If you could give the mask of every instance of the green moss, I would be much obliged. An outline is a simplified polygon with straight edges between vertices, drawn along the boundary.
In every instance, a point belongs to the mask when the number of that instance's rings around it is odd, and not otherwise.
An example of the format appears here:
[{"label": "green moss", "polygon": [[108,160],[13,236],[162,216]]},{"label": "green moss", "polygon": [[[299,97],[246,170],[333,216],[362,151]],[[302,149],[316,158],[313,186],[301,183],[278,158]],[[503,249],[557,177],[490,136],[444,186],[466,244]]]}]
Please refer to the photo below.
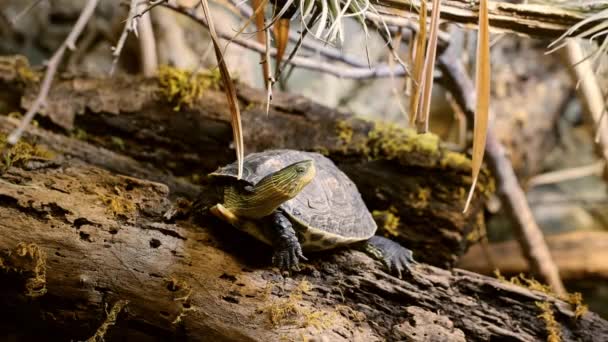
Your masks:
[{"label": "green moss", "polygon": [[106,205],[109,213],[115,216],[123,215],[124,216],[131,213],[135,211],[136,207],[134,203],[129,199],[124,196],[118,187],[114,187],[115,194],[107,194],[97,191],[98,198]]},{"label": "green moss", "polygon": [[440,153],[438,136],[431,133],[419,134],[412,129],[399,127],[393,124],[376,123],[374,129],[368,133],[368,140],[367,144],[369,149],[370,157],[373,158],[383,157],[389,159],[398,159],[403,158],[408,154],[412,152],[419,152],[426,155],[431,158],[438,158]]},{"label": "green moss", "polygon": [[582,317],[588,310],[587,305],[583,304],[583,298],[581,293],[577,292],[571,293],[567,293],[564,295],[559,295],[554,292],[551,286],[543,284],[532,278],[527,278],[522,274],[512,277],[508,280],[503,276],[501,274],[499,270],[495,270],[494,274],[500,281],[509,283],[530,289],[531,290],[538,291],[558,298],[574,306],[575,317],[578,318]]},{"label": "green moss", "polygon": [[87,140],[88,136],[88,133],[84,130],[80,128],[75,128],[71,133],[71,137],[72,137],[79,140]]},{"label": "green moss", "polygon": [[400,235],[398,228],[399,227],[400,219],[396,214],[398,210],[394,206],[390,206],[388,210],[376,210],[372,211],[372,215],[374,219],[384,230],[388,235],[396,236]]},{"label": "green moss", "polygon": [[158,71],[158,79],[160,86],[161,94],[171,103],[175,105],[173,110],[178,111],[183,106],[189,106],[193,105],[195,101],[201,98],[205,90],[210,89],[219,89],[219,85],[221,81],[221,75],[218,68],[212,71],[200,72],[193,74],[191,71],[179,69],[167,66],[161,66]]},{"label": "green moss", "polygon": [[338,120],[336,123],[336,129],[337,135],[340,141],[341,142],[345,145],[349,145],[351,143],[353,135],[353,128],[349,122],[344,120]]},{"label": "green moss", "polygon": [[8,169],[12,166],[19,166],[34,158],[41,159],[50,159],[54,156],[51,152],[39,146],[27,142],[22,139],[12,146],[7,146],[7,136],[3,134],[0,134],[0,151],[4,152],[1,163],[4,169]]},{"label": "green moss", "polygon": [[451,168],[455,168],[467,170],[471,170],[471,159],[465,155],[461,153],[450,151],[444,151],[440,163],[441,167],[445,168],[449,167]]},{"label": "green moss", "polygon": [[[272,303],[257,311],[267,315],[268,320],[274,328],[287,325],[296,325],[300,327],[313,327],[320,329],[328,327],[337,317],[337,312],[327,312],[309,309],[301,305],[303,294],[308,292],[311,288],[310,284],[307,280],[303,279],[290,294],[288,298],[272,301]],[[271,293],[272,287],[268,287],[264,292],[263,297],[264,301],[268,301]]]},{"label": "green moss", "polygon": [[26,243],[22,242],[17,245],[15,249],[7,252],[0,253],[0,270],[7,273],[15,273],[24,279],[25,287],[25,295],[29,297],[38,297],[43,295],[47,292],[46,283],[46,256],[43,250],[35,243]]},{"label": "green moss", "polygon": [[25,83],[32,83],[39,82],[40,80],[40,73],[34,71],[28,66],[30,65],[18,65],[16,69],[19,79]]},{"label": "green moss", "polygon": [[314,151],[321,154],[325,156],[329,156],[330,152],[326,147],[321,146],[317,146],[312,150]]},{"label": "green moss", "polygon": [[545,323],[545,328],[547,332],[547,342],[561,342],[561,329],[559,323],[555,319],[553,311],[550,302],[535,302],[536,306],[541,309],[541,313],[537,317],[541,318]]},{"label": "green moss", "polygon": [[125,144],[124,140],[119,137],[113,136],[110,137],[110,138],[113,146],[123,151],[125,150]]},{"label": "green moss", "polygon": [[115,325],[119,314],[125,307],[129,302],[128,300],[118,300],[112,307],[108,313],[107,311],[107,316],[105,320],[92,337],[87,340],[91,342],[98,341],[104,341],[108,330],[111,326]]}]

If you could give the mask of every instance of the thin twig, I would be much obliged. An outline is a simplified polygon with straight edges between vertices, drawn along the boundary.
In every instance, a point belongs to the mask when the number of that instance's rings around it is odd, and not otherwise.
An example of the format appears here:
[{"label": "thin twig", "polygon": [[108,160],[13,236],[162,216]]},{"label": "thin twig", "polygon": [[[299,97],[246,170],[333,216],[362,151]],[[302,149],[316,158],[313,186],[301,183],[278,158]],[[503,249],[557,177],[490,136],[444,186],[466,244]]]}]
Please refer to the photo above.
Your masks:
[{"label": "thin twig", "polygon": [[592,164],[588,165],[549,172],[532,177],[528,182],[528,187],[533,187],[541,185],[552,184],[566,181],[586,177],[592,175],[601,175],[602,172],[606,163],[603,159]]},{"label": "thin twig", "polygon": [[122,32],[116,45],[117,46],[112,47],[112,53],[113,59],[109,74],[113,75],[116,66],[120,55],[124,46],[127,37],[130,32],[134,32],[136,36],[138,35],[137,26],[137,20],[134,19],[137,13],[137,9],[139,0],[131,0],[128,15]]},{"label": "thin twig", "polygon": [[[402,76],[406,74],[402,66],[397,66],[393,71],[388,65],[384,64],[377,65],[370,68],[345,67],[321,61],[296,56],[288,62],[295,66],[310,70],[317,71],[332,75],[340,78],[355,79],[387,78],[391,76],[391,72],[396,76]],[[265,46],[255,41],[243,39],[239,37],[234,37],[233,34],[216,29],[218,36],[225,39],[231,39],[236,44],[256,52],[265,53]],[[164,6],[177,12],[187,16],[204,26],[207,27],[207,21],[201,16],[186,7],[170,3],[165,3]],[[271,56],[276,56],[276,49],[272,48],[269,50]]]},{"label": "thin twig", "polygon": [[265,53],[264,55],[265,63],[267,63],[267,68],[264,69],[267,74],[263,76],[266,78],[267,95],[266,102],[266,113],[268,117],[269,111],[272,98],[272,87],[276,81],[273,77],[271,68],[272,68],[270,61],[270,43],[271,39],[270,34],[270,30],[266,28],[265,33]]},{"label": "thin twig", "polygon": [[[363,68],[369,66],[365,63],[352,56],[345,55],[339,50],[331,46],[328,46],[327,43],[312,39],[308,40],[302,40],[301,44],[302,48],[312,51],[321,55],[322,56],[332,60],[336,60],[351,66]],[[231,3],[237,7],[243,16],[248,18],[254,13],[250,6],[243,4],[236,0],[230,0]],[[304,29],[304,32],[300,32],[290,31],[289,36],[289,40],[295,43],[299,42],[302,35],[309,31]]]},{"label": "thin twig", "polygon": [[62,59],[66,49],[74,50],[76,42],[94,12],[99,0],[88,0],[67,38],[56,51],[48,62],[46,72],[38,94],[34,102],[24,116],[19,125],[8,137],[7,142],[12,145],[17,143],[24,131],[35,115],[45,102],[54,76]]},{"label": "thin twig", "polygon": [[20,19],[28,13],[34,8],[42,2],[44,0],[34,0],[29,4],[11,20],[10,23],[11,25],[15,25]]},{"label": "thin twig", "polygon": [[[154,34],[151,15],[150,13],[146,13],[141,16],[141,22],[139,26],[140,35],[139,40],[140,57],[142,74],[148,77],[153,76],[156,72],[158,68],[158,60],[155,35]],[[145,3],[141,3],[137,6],[140,7],[145,6]]]},{"label": "thin twig", "polygon": [[[498,140],[490,125],[487,133],[486,148],[486,159],[492,172],[496,178],[498,191],[504,205],[514,222],[514,227],[523,253],[530,265],[532,271],[550,285],[557,294],[565,294],[565,288],[562,282],[556,265],[550,253],[542,232],[536,222],[526,198],[525,194],[519,184],[511,163],[503,147]],[[442,83],[452,94],[467,116],[467,120],[473,120],[475,111],[475,89],[472,81],[469,77],[462,62],[454,56],[454,52],[449,48],[438,59],[438,65],[442,72]]]},{"label": "thin twig", "polygon": [[[591,61],[586,60],[571,68],[572,77],[582,85],[578,89],[579,96],[586,109],[586,111],[594,123],[597,131],[596,136],[600,139],[596,139],[601,149],[601,155],[604,160],[608,161],[608,120],[602,120],[603,113],[605,109],[604,97],[593,69]],[[573,39],[569,39],[564,50],[565,57],[570,65],[575,64],[585,57],[579,43]]]}]

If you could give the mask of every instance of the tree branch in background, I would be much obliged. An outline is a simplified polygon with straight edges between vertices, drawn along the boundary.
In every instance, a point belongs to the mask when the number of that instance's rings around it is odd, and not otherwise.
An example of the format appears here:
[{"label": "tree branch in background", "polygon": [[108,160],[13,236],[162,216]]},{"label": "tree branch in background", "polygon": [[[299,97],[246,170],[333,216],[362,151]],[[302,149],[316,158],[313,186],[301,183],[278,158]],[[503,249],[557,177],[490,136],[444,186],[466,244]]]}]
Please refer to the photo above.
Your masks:
[{"label": "tree branch in background", "polygon": [[113,75],[114,71],[123,48],[127,37],[130,32],[134,32],[136,36],[138,35],[137,26],[137,20],[135,19],[137,12],[138,0],[131,0],[128,15],[125,24],[116,46],[112,47],[112,53],[113,59],[109,74]]},{"label": "tree branch in background", "polygon": [[585,177],[592,175],[601,175],[606,163],[604,160],[600,160],[588,165],[554,171],[541,174],[530,178],[526,185],[529,187],[533,187],[548,184],[552,184]]},{"label": "tree branch in background", "polygon": [[[141,22],[139,26],[140,32],[140,36],[138,40],[139,44],[140,54],[141,68],[143,75],[148,77],[154,75],[158,68],[158,61],[156,45],[156,40],[151,19],[151,14],[148,12],[141,15]],[[137,5],[137,8],[145,7],[145,3],[141,2]]]},{"label": "tree branch in background", "polygon": [[[560,36],[574,25],[592,14],[584,11],[584,2],[580,4],[581,8],[573,9],[560,8],[554,5],[521,4],[493,1],[488,3],[489,24],[493,31],[506,31],[528,35],[533,37],[556,38]],[[478,1],[460,0],[442,0],[441,19],[455,23],[466,24],[470,27],[478,26]],[[383,17],[407,17],[413,13],[417,16],[417,10],[420,6],[420,0],[380,0],[376,7]],[[587,29],[583,27],[574,33]]]},{"label": "tree branch in background", "polygon": [[74,50],[76,42],[94,12],[99,0],[88,0],[81,13],[77,21],[66,39],[56,51],[47,64],[47,69],[38,94],[34,102],[22,119],[19,125],[9,136],[7,140],[9,144],[13,145],[17,143],[26,128],[39,110],[44,104],[57,69],[62,59],[66,49]]},{"label": "tree branch in background", "polygon": [[[359,79],[384,78],[391,77],[391,73],[395,76],[402,76],[406,74],[405,69],[400,65],[392,69],[388,64],[380,64],[370,68],[364,67],[345,67],[326,62],[298,56],[293,56],[295,57],[288,62],[295,66],[310,70],[321,72],[342,78]],[[265,46],[257,42],[239,37],[234,37],[234,34],[217,29],[218,36],[224,39],[232,40],[236,44],[256,52],[265,53],[266,49]],[[205,27],[208,27],[207,22],[204,17],[200,16],[191,8],[186,7],[170,3],[164,3],[163,6],[189,17]],[[275,48],[270,48],[269,54],[274,57],[277,52]]]},{"label": "tree branch in background", "polygon": [[[497,188],[503,204],[514,221],[514,225],[522,251],[528,262],[533,273],[543,279],[558,294],[565,294],[565,289],[542,233],[533,216],[524,192],[519,184],[511,163],[490,125],[487,132],[486,148],[486,160],[497,181]],[[452,94],[467,116],[468,120],[473,120],[475,109],[475,89],[472,82],[465,69],[452,47],[448,48],[438,59],[438,65],[443,74],[443,84]]]},{"label": "tree branch in background", "polygon": [[608,162],[608,121],[601,119],[606,106],[603,95],[598,82],[590,59],[583,60],[585,57],[580,44],[574,39],[569,39],[565,47],[564,56],[569,65],[569,69],[575,82],[580,82],[580,86],[577,90],[581,101],[586,109],[588,116],[594,124],[597,131],[598,140],[601,157]]},{"label": "tree branch in background", "polygon": [[34,8],[42,2],[42,0],[35,0],[33,1],[32,1],[20,12],[13,18],[10,21],[10,25],[14,25],[24,16]]}]

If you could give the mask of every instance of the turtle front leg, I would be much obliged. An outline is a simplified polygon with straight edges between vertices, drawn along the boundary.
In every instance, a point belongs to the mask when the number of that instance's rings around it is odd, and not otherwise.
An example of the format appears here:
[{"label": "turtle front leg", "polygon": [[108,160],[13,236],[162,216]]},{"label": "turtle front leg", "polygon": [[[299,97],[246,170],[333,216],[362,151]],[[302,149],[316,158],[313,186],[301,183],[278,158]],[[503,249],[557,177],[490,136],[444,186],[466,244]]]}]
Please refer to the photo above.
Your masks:
[{"label": "turtle front leg", "polygon": [[274,249],[273,264],[281,270],[290,270],[293,268],[299,271],[299,259],[307,260],[303,255],[301,246],[297,238],[296,233],[289,219],[280,211],[276,211],[269,216],[270,222],[268,232]]},{"label": "turtle front leg", "polygon": [[374,258],[382,261],[391,273],[401,278],[401,275],[404,270],[410,271],[411,265],[418,263],[413,259],[413,255],[412,251],[389,239],[375,235],[363,244],[363,251],[365,252]]}]

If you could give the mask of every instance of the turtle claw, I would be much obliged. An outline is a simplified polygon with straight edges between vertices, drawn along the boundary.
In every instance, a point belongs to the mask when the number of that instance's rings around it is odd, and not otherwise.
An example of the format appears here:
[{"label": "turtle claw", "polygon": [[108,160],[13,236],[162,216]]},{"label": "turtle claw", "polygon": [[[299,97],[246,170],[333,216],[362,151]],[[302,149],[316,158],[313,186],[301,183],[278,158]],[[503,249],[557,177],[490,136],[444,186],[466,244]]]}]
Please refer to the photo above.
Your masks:
[{"label": "turtle claw", "polygon": [[301,259],[305,261],[308,260],[302,253],[301,246],[297,242],[293,244],[288,244],[282,248],[276,250],[273,256],[273,264],[277,267],[282,271],[291,271],[292,269],[298,271],[300,270],[299,265],[299,260]]},{"label": "turtle claw", "polygon": [[389,239],[378,236],[374,236],[367,241],[368,246],[367,251],[376,258],[381,260],[390,273],[402,279],[402,274],[404,271],[411,272],[411,266],[418,263],[413,259],[413,255],[412,251]]}]

